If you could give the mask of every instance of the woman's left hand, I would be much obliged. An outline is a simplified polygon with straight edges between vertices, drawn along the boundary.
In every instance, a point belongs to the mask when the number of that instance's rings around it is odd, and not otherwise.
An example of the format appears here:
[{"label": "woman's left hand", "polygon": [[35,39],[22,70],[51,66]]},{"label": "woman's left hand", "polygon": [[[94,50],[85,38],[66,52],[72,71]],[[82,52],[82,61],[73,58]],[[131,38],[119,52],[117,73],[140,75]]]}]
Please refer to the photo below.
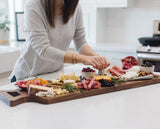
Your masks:
[{"label": "woman's left hand", "polygon": [[96,59],[100,62],[102,63],[100,64],[104,64],[100,67],[96,67],[96,69],[102,70],[105,69],[110,66],[110,62],[106,59],[108,58],[102,57],[100,57]]},{"label": "woman's left hand", "polygon": [[95,56],[84,56],[83,59],[84,59],[83,64],[86,65],[91,65],[95,68],[99,70],[102,70],[106,68],[110,65],[110,63],[105,57]]}]

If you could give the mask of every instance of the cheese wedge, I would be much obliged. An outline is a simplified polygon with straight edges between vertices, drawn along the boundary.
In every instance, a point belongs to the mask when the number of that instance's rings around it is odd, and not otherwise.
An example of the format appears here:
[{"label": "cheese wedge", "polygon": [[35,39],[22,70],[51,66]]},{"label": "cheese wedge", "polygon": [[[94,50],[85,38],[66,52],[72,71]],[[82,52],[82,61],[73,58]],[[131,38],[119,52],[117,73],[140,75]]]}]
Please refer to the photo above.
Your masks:
[{"label": "cheese wedge", "polygon": [[106,80],[111,82],[112,80],[110,76],[93,76],[93,79],[94,77],[96,81],[98,81],[102,79]]},{"label": "cheese wedge", "polygon": [[60,83],[60,80],[52,79],[51,82],[55,84]]},{"label": "cheese wedge", "polygon": [[41,86],[35,85],[30,85],[28,91],[29,96],[30,95],[34,95],[40,91],[45,91],[45,92],[49,91],[53,91],[53,89],[48,87]]},{"label": "cheese wedge", "polygon": [[75,73],[67,75],[64,75],[63,77],[63,73],[60,73],[59,75],[59,79],[60,81],[69,80],[79,81],[80,80],[80,76],[76,76]]},{"label": "cheese wedge", "polygon": [[64,83],[67,84],[75,84],[75,81],[73,80],[64,80]]}]

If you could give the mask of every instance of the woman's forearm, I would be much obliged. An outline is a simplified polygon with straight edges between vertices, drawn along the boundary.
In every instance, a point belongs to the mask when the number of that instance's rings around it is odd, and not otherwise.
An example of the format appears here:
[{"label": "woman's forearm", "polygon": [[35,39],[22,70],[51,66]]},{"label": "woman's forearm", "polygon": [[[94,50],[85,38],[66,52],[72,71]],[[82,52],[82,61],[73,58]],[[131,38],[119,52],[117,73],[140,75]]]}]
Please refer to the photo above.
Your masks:
[{"label": "woman's forearm", "polygon": [[85,45],[80,51],[80,54],[88,56],[100,56],[96,53],[95,53],[89,45]]},{"label": "woman's forearm", "polygon": [[74,63],[75,59],[76,61],[76,63],[84,63],[84,62],[87,57],[89,58],[89,56],[100,56],[96,53],[95,53],[89,45],[84,46],[80,51],[80,54],[77,54],[76,52],[76,54],[68,52],[66,52],[64,59],[64,63]]},{"label": "woman's forearm", "polygon": [[64,63],[73,63],[71,64],[78,63],[84,63],[85,59],[87,56],[81,55],[76,53],[72,53],[66,52],[64,59]]},{"label": "woman's forearm", "polygon": [[74,53],[66,52],[64,59],[64,63],[71,63],[72,64],[81,63],[85,64],[88,59],[89,61],[92,56],[80,55],[82,54]]},{"label": "woman's forearm", "polygon": [[88,56],[75,53],[71,53],[67,52],[66,53],[64,57],[64,63],[70,63],[74,64],[79,63],[83,63],[85,65],[91,65],[95,68],[101,70],[107,68],[110,64],[105,57],[95,56]]}]

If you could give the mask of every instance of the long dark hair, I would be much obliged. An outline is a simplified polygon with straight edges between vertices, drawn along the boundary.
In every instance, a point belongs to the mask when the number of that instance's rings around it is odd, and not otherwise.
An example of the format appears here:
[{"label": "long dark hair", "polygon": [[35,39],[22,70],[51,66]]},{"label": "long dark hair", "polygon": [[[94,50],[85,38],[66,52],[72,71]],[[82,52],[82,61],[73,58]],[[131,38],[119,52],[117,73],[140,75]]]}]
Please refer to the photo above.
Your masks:
[{"label": "long dark hair", "polygon": [[[79,0],[64,0],[63,13],[63,21],[65,25],[73,15],[78,4]],[[55,27],[55,19],[57,15],[57,10],[56,8],[57,4],[57,0],[45,0],[45,8],[47,16],[49,22],[52,27]]]}]

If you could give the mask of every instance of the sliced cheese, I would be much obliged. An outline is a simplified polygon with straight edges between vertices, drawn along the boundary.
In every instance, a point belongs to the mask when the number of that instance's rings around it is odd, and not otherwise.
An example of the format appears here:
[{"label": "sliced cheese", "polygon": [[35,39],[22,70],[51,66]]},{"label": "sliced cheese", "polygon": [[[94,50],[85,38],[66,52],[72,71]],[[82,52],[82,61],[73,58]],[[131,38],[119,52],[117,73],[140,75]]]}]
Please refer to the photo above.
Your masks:
[{"label": "sliced cheese", "polygon": [[73,80],[64,80],[64,83],[67,84],[75,84],[75,81]]},{"label": "sliced cheese", "polygon": [[51,82],[55,84],[60,83],[60,80],[52,79]]},{"label": "sliced cheese", "polygon": [[93,76],[93,79],[94,77],[96,81],[98,81],[102,79],[106,80],[111,82],[112,80],[110,76]]},{"label": "sliced cheese", "polygon": [[133,66],[132,68],[127,71],[130,72],[136,72],[137,73],[141,71],[140,67],[141,68],[140,66]]},{"label": "sliced cheese", "polygon": [[62,81],[63,81],[63,73],[59,73],[59,80]]},{"label": "sliced cheese", "polygon": [[137,72],[126,72],[126,74],[122,75],[121,76],[122,79],[127,80],[132,80],[132,79],[137,77],[138,76]]},{"label": "sliced cheese", "polygon": [[48,87],[41,86],[35,85],[30,85],[28,91],[29,96],[30,95],[34,95],[38,92],[41,91],[45,91],[45,92],[49,91],[53,91],[53,89]]},{"label": "sliced cheese", "polygon": [[76,76],[75,73],[67,75],[64,75],[63,77],[63,73],[60,73],[59,75],[59,79],[60,81],[69,80],[79,81],[80,80],[80,76]]},{"label": "sliced cheese", "polygon": [[57,95],[65,94],[69,92],[65,89],[54,89],[54,91],[56,94]]}]

